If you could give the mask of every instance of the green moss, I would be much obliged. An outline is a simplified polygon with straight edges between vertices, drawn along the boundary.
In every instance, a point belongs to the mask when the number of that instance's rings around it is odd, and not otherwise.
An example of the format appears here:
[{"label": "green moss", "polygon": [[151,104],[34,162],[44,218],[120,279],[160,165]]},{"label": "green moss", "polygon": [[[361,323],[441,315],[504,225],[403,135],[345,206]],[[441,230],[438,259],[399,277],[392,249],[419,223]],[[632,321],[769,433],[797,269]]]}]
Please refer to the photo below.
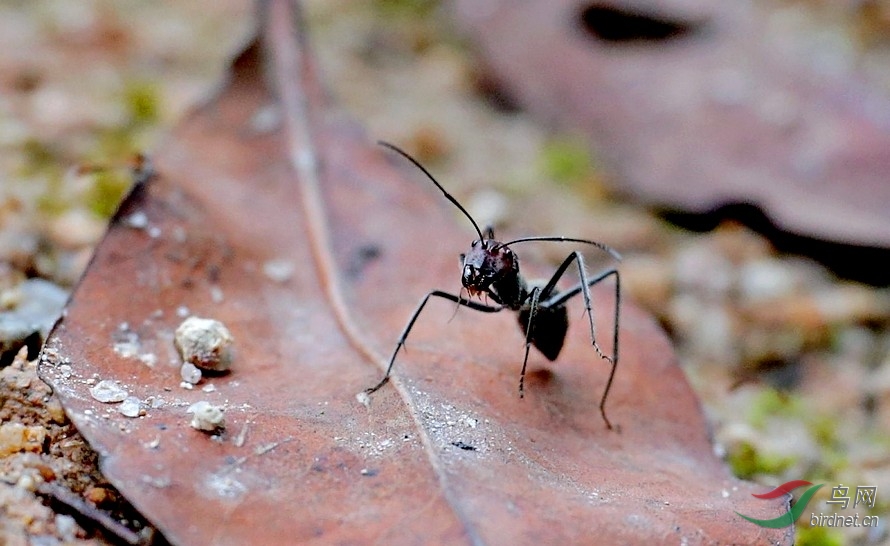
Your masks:
[{"label": "green moss", "polygon": [[128,125],[142,125],[155,123],[159,120],[160,108],[159,94],[155,85],[149,82],[140,81],[142,82],[131,82],[125,88],[123,97],[128,115]]},{"label": "green moss", "polygon": [[375,7],[378,12],[384,15],[395,16],[416,17],[423,18],[429,16],[439,5],[439,0],[376,0]]},{"label": "green moss", "polygon": [[738,477],[744,479],[749,479],[757,475],[766,474],[775,475],[780,474],[795,463],[795,458],[791,457],[762,454],[749,442],[741,442],[733,451],[728,454],[727,460],[734,474]]},{"label": "green moss", "polygon": [[88,155],[89,163],[111,167],[95,172],[92,185],[86,196],[86,206],[93,212],[102,217],[109,217],[114,213],[131,184],[129,174],[123,169],[114,166],[128,163],[135,154],[144,151],[144,141],[150,129],[159,122],[161,109],[158,90],[154,83],[143,81],[136,81],[127,84],[121,97],[127,116],[122,125],[106,128],[98,133],[93,149]]},{"label": "green moss", "polygon": [[808,423],[808,427],[815,440],[823,447],[834,447],[837,443],[837,421],[835,417],[826,415],[816,415]]},{"label": "green moss", "polygon": [[145,134],[159,121],[160,113],[158,94],[153,84],[144,82],[128,83],[122,95],[123,106],[127,114],[126,118],[122,124],[117,126],[107,127],[98,132],[93,150],[89,154],[88,160],[92,163],[98,165],[112,165],[127,162],[135,153],[143,151]]},{"label": "green moss", "polygon": [[123,171],[108,170],[104,170],[95,174],[93,184],[88,194],[88,205],[91,211],[102,217],[110,217],[116,210],[119,204],[130,186],[131,182],[129,178]]},{"label": "green moss", "polygon": [[60,196],[64,173],[60,153],[50,145],[36,139],[28,139],[22,143],[20,150],[22,162],[19,174],[23,178],[42,183],[44,191],[37,199],[36,206],[42,212],[52,214],[60,212],[66,209],[67,205]]},{"label": "green moss", "polygon": [[799,397],[773,388],[766,388],[758,394],[749,411],[749,422],[754,426],[761,429],[766,423],[767,419],[772,416],[793,417],[799,417],[803,415],[802,403]]},{"label": "green moss", "polygon": [[595,172],[594,162],[586,144],[579,139],[567,138],[563,137],[548,142],[544,147],[541,153],[541,168],[545,176],[557,182],[565,184],[576,184],[590,179]]},{"label": "green moss", "polygon": [[27,176],[31,176],[48,173],[55,174],[59,171],[59,160],[58,153],[45,143],[33,138],[27,140],[22,144],[21,149],[23,160],[23,174]]},{"label": "green moss", "polygon": [[818,526],[810,526],[806,517],[801,517],[796,527],[796,535],[795,546],[843,546],[845,543],[843,536],[835,530],[829,528]]}]

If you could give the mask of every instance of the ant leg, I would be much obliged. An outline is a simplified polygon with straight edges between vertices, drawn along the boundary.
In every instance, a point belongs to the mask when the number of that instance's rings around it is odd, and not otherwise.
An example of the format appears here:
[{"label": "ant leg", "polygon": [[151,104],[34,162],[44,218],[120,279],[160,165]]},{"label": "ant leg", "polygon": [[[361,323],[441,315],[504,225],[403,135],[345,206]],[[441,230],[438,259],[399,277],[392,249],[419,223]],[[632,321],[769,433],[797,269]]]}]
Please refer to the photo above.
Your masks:
[{"label": "ant leg", "polygon": [[614,275],[615,279],[615,302],[612,358],[610,360],[612,365],[610,374],[601,398],[600,407],[601,414],[608,428],[612,428],[611,424],[606,416],[605,409],[605,403],[614,379],[619,357],[619,334],[620,312],[620,275],[616,269],[610,269],[600,273],[595,277],[585,281],[585,284],[580,284],[564,292],[558,293],[541,304],[546,307],[564,305],[566,301],[580,293],[584,292],[590,287]]},{"label": "ant leg", "polygon": [[491,306],[464,299],[462,297],[438,290],[434,290],[427,294],[421,301],[411,316],[400,336],[397,344],[393,352],[384,376],[375,386],[365,389],[365,394],[371,394],[379,389],[387,383],[389,379],[396,357],[399,351],[405,344],[406,340],[418,317],[428,301],[430,297],[436,296],[454,302],[460,306],[464,306],[477,311],[489,313],[493,313],[501,311],[505,307],[501,306]]},{"label": "ant leg", "polygon": [[520,399],[524,397],[524,379],[526,374],[527,362],[532,341],[532,330],[535,317],[539,304],[540,295],[542,291],[540,288],[533,288],[529,296],[529,315],[526,330],[525,353],[522,367],[520,375],[519,390]]},{"label": "ant leg", "polygon": [[583,257],[579,252],[575,251],[570,254],[559,267],[546,285],[542,290],[542,294],[545,299],[544,306],[549,308],[557,304],[550,303],[550,299],[554,299],[563,302],[571,297],[559,297],[564,295],[559,293],[553,298],[549,298],[559,280],[574,260],[577,264],[580,280],[580,284],[575,288],[580,290],[584,298],[586,312],[589,320],[591,340],[593,346],[600,357],[612,363],[612,359],[603,353],[596,340],[595,324],[592,312],[592,299],[590,295],[589,288],[593,284],[588,280]]}]

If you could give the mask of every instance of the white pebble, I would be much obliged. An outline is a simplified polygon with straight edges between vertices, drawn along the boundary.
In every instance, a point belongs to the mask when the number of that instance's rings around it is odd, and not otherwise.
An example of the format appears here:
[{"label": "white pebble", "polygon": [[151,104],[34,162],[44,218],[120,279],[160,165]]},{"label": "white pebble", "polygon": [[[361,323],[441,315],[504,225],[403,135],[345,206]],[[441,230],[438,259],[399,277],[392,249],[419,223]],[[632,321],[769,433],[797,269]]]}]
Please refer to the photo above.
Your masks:
[{"label": "white pebble", "polygon": [[364,391],[360,391],[356,396],[356,400],[368,409],[370,406],[370,397],[368,393]]},{"label": "white pebble", "polygon": [[232,344],[234,339],[227,328],[220,322],[216,320],[197,317],[192,316],[183,321],[175,332],[174,343],[184,362],[189,362],[202,369],[216,371],[225,371],[229,369],[232,359]]},{"label": "white pebble", "polygon": [[182,366],[180,370],[180,374],[183,381],[192,384],[198,384],[202,378],[202,374],[200,369],[190,362],[185,362]]},{"label": "white pebble", "polygon": [[124,401],[128,395],[127,391],[114,381],[110,380],[102,380],[94,386],[90,388],[90,395],[96,400],[105,403],[115,403]]},{"label": "white pebble", "polygon": [[143,229],[147,228],[149,224],[147,214],[143,211],[137,211],[128,216],[124,220],[125,224],[129,227],[136,229]]},{"label": "white pebble", "polygon": [[263,273],[272,281],[280,283],[285,283],[292,278],[295,270],[295,265],[292,261],[284,259],[272,259],[263,263]]},{"label": "white pebble", "polygon": [[16,486],[22,489],[29,491],[36,491],[38,483],[34,476],[28,473],[25,473],[20,476],[16,483]]},{"label": "white pebble", "polygon": [[138,417],[142,413],[141,402],[137,397],[132,396],[128,396],[121,404],[119,408],[120,413],[127,417],[133,418]]},{"label": "white pebble", "polygon": [[211,432],[221,428],[225,428],[224,412],[221,408],[206,401],[200,401],[193,404],[188,408],[187,412],[193,414],[190,424],[190,426],[198,430],[207,431]]},{"label": "white pebble", "polygon": [[78,530],[78,527],[75,519],[71,516],[63,514],[57,514],[54,518],[56,529],[62,539],[66,542],[74,542],[76,539],[76,534]]}]

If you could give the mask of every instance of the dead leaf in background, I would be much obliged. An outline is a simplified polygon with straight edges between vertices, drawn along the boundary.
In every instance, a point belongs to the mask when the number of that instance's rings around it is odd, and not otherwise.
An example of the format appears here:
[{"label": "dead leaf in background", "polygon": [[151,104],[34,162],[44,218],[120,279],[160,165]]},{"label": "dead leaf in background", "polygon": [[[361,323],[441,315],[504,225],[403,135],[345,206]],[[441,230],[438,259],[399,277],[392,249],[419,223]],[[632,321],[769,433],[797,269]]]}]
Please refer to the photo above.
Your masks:
[{"label": "dead leaf in background", "polygon": [[[184,121],[154,158],[158,176],[133,193],[121,207],[44,353],[40,372],[56,390],[72,420],[100,454],[104,474],[174,544],[316,543],[471,544],[680,542],[698,543],[791,543],[791,530],[763,530],[740,519],[733,511],[764,518],[781,514],[788,502],[755,500],[750,494],[761,489],[733,478],[712,452],[703,416],[665,337],[652,320],[630,304],[623,306],[622,360],[608,407],[620,433],[606,430],[596,406],[609,369],[593,353],[579,312],[562,355],[552,367],[536,354],[523,401],[516,395],[523,340],[512,315],[487,316],[462,310],[452,322],[453,305],[434,301],[419,321],[389,385],[374,395],[367,409],[354,396],[377,381],[397,335],[418,299],[431,288],[458,289],[457,255],[471,240],[470,230],[455,228],[453,212],[416,172],[386,154],[326,102],[305,47],[293,4],[272,0],[262,14],[264,53],[253,47],[236,60],[229,81],[218,97]],[[208,378],[194,390],[182,390],[171,336],[185,313],[221,320],[235,336],[236,357],[231,374]],[[145,404],[145,417],[129,418],[90,397],[89,387],[98,380],[114,380]],[[187,407],[201,399],[225,407],[226,431],[216,439],[190,428]],[[607,332],[611,290],[606,286],[594,292],[601,328]]]},{"label": "dead leaf in background", "polygon": [[614,182],[637,199],[664,208],[703,214],[730,203],[758,205],[784,231],[841,243],[887,248],[890,244],[890,184],[886,184],[890,165],[890,98],[862,79],[834,42],[787,17],[781,10],[744,2],[649,2],[637,0],[580,3],[573,1],[487,2],[482,6],[472,0],[453,3],[455,16],[475,43],[494,78],[524,108],[551,124],[586,133],[615,174]]}]

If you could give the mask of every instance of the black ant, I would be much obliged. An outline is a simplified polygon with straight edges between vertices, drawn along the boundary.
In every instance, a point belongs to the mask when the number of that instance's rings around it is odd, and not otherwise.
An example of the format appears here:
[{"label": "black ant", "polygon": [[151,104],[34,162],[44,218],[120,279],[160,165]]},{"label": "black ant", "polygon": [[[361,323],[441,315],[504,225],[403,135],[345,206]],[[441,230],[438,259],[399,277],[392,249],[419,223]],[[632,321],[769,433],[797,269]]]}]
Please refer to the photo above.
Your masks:
[{"label": "black ant", "polygon": [[[530,286],[520,274],[518,259],[509,245],[534,241],[579,243],[591,245],[607,252],[616,259],[620,259],[618,253],[606,245],[594,241],[559,236],[525,237],[504,243],[495,240],[492,227],[486,228],[485,234],[464,207],[438,183],[425,167],[407,153],[394,145],[380,141],[379,144],[403,156],[423,172],[436,186],[471,222],[480,238],[473,241],[467,254],[461,254],[462,284],[471,297],[485,295],[497,305],[488,305],[435,289],[424,296],[407,323],[392,354],[385,375],[378,384],[363,391],[368,395],[376,391],[388,382],[397,355],[429,298],[436,296],[480,312],[495,313],[507,309],[518,313],[518,321],[525,334],[525,354],[520,375],[519,390],[520,397],[524,397],[524,385],[529,349],[532,344],[551,362],[557,358],[563,346],[568,326],[567,301],[579,293],[583,295],[587,315],[589,319],[592,344],[599,356],[611,364],[611,369],[599,406],[602,417],[608,428],[613,428],[605,413],[605,403],[613,381],[618,361],[618,343],[620,296],[620,278],[617,269],[608,269],[591,278],[587,276],[583,256],[577,250],[570,253],[546,284]],[[605,355],[597,344],[589,288],[611,276],[615,277],[615,303],[613,348],[611,357]],[[577,264],[580,282],[570,289],[560,293],[555,286],[573,261]]]}]

